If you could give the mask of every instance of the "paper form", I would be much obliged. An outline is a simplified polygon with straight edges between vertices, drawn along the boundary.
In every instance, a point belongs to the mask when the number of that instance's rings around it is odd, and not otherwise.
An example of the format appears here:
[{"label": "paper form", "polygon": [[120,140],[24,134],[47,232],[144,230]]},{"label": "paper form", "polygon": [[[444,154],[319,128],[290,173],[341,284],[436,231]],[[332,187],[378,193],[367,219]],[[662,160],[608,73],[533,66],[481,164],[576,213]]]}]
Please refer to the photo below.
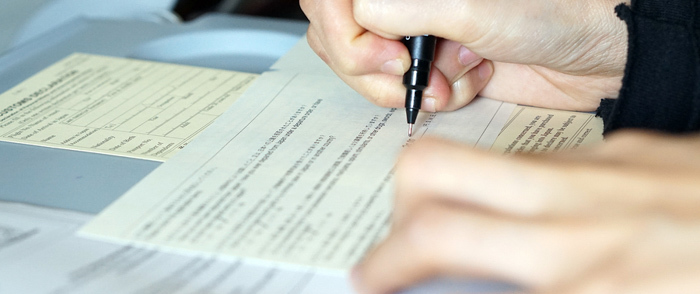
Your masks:
[{"label": "paper form", "polygon": [[[229,294],[234,293],[257,294],[349,294],[354,293],[346,276],[306,270],[297,270],[267,265],[254,264],[243,259],[205,254],[184,255],[169,253],[165,251],[96,241],[78,237],[74,233],[76,229],[90,219],[91,215],[0,201],[0,274],[0,293],[47,294],[90,294],[94,293],[111,294]],[[474,281],[448,282],[437,281],[410,289],[406,294],[424,294],[449,292],[470,293],[490,293],[510,289],[503,285]]]},{"label": "paper form", "polygon": [[583,146],[603,142],[603,120],[591,113],[586,113],[556,110],[525,106],[517,106],[505,126],[503,130],[494,143],[490,150],[506,154],[517,153],[531,153],[546,152],[577,148]]},{"label": "paper form", "polygon": [[84,214],[5,202],[0,202],[0,293],[65,294],[97,293],[142,294],[164,293],[171,294],[212,294],[223,293],[277,294],[281,293],[302,294],[353,293],[346,277],[342,276],[253,264],[237,258],[213,256],[209,254],[184,255],[151,249],[96,241],[78,237],[73,233],[93,216]]},{"label": "paper form", "polygon": [[391,208],[393,165],[402,147],[425,135],[442,136],[486,148],[491,145],[512,111],[514,105],[483,98],[456,112],[434,114],[422,113],[413,138],[408,138],[404,109],[380,108],[368,102],[336,77],[278,72],[264,74],[237,102],[233,108],[224,114],[185,149],[153,172],[81,230],[82,234],[93,237],[187,251],[208,252],[294,265],[344,271],[357,261],[386,231]]},{"label": "paper form", "polygon": [[259,75],[253,74],[128,59],[76,53],[43,70],[0,96],[0,140],[57,148],[85,151],[160,161],[164,161],[186,145],[201,131],[229,107]]}]

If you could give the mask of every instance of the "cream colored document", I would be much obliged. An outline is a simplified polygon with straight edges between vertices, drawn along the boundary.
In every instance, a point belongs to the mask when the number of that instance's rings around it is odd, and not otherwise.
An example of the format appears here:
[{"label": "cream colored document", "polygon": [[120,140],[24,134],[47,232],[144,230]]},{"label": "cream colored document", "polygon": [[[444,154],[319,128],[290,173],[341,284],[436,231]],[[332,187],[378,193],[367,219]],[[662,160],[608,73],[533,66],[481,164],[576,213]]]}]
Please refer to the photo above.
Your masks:
[{"label": "cream colored document", "polygon": [[397,156],[403,147],[423,136],[439,136],[486,148],[492,144],[510,115],[514,105],[481,97],[459,111],[435,114],[421,113],[413,138],[408,138],[405,111],[401,109],[380,108],[369,103],[335,76],[270,72],[264,74],[232,107],[185,149],[158,168],[84,227],[80,233],[91,237],[192,252],[209,252],[284,264],[344,271],[361,258],[369,248],[385,234],[391,212],[393,167]]},{"label": "cream colored document", "polygon": [[229,107],[259,75],[154,62],[76,53],[43,70],[0,96],[0,140],[21,143],[131,157],[159,161],[164,161],[186,145],[200,132]]},{"label": "cream colored document", "polygon": [[501,133],[490,149],[504,154],[517,153],[529,153],[546,152],[577,148],[583,146],[603,142],[603,123],[601,118],[591,113],[586,113],[556,110],[525,106],[517,106]]}]

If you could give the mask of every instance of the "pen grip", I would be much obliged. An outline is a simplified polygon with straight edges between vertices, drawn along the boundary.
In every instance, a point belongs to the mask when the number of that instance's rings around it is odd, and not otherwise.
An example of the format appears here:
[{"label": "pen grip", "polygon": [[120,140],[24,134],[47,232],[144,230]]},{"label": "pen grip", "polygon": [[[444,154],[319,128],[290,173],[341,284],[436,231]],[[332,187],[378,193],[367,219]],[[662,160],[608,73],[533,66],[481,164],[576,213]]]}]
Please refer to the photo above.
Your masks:
[{"label": "pen grip", "polygon": [[410,55],[413,60],[417,59],[432,62],[434,59],[436,43],[436,37],[431,35],[423,35],[419,36],[409,36],[405,37],[402,41],[404,45],[408,48]]},{"label": "pen grip", "polygon": [[407,72],[403,75],[403,83],[407,90],[405,103],[407,118],[407,122],[409,125],[409,136],[412,136],[412,127],[415,123],[421,107],[422,95],[423,90],[428,86],[430,72],[435,53],[436,39],[434,36],[426,35],[411,37],[405,37],[403,41],[409,51],[411,58],[411,66]]},{"label": "pen grip", "polygon": [[429,76],[432,62],[435,54],[436,36],[426,35],[419,36],[405,37],[403,41],[410,53],[411,57],[411,66],[407,72],[403,75],[403,83],[407,89],[412,89],[422,91],[428,84]]}]

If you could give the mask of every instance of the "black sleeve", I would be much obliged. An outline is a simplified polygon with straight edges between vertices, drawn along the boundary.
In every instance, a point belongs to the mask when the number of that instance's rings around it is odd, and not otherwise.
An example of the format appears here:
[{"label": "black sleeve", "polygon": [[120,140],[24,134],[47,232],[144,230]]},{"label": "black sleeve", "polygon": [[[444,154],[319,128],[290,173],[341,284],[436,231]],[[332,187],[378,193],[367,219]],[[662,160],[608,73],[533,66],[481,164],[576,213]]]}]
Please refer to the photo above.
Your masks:
[{"label": "black sleeve", "polygon": [[597,113],[604,120],[604,132],[608,133],[621,128],[643,128],[678,133],[700,130],[700,0],[633,0],[631,7],[622,4],[616,7],[616,14],[627,23],[629,42],[626,69],[618,99],[603,99]]}]

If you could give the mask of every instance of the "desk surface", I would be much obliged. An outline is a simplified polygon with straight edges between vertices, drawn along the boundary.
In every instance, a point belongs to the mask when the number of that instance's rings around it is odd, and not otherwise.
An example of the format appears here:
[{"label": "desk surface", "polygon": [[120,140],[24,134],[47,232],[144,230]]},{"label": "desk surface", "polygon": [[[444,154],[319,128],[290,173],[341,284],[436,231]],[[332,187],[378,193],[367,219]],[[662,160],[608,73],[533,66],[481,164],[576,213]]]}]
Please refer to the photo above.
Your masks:
[{"label": "desk surface", "polygon": [[[37,72],[74,52],[78,52],[125,57],[259,73],[266,70],[305,34],[308,22],[215,14],[204,16],[191,23],[179,24],[161,24],[146,22],[87,19],[76,19],[42,36],[0,56],[0,92],[4,92]],[[158,166],[158,162],[11,143],[0,142],[0,196],[0,200],[20,202],[92,213],[97,213]]]}]

